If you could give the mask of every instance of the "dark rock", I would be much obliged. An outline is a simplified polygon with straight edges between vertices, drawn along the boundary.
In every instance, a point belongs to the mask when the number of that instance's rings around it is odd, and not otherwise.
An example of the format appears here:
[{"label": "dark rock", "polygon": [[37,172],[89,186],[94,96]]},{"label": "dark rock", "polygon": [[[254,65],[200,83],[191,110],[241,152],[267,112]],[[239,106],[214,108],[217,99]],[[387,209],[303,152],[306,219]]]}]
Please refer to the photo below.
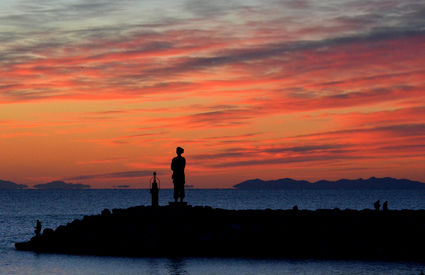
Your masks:
[{"label": "dark rock", "polygon": [[[42,236],[44,237],[48,237],[54,235],[54,230],[50,228],[47,228],[43,230]],[[59,226],[62,227],[64,226]]]},{"label": "dark rock", "polygon": [[102,216],[110,216],[111,215],[111,211],[108,209],[104,209],[101,213]]}]

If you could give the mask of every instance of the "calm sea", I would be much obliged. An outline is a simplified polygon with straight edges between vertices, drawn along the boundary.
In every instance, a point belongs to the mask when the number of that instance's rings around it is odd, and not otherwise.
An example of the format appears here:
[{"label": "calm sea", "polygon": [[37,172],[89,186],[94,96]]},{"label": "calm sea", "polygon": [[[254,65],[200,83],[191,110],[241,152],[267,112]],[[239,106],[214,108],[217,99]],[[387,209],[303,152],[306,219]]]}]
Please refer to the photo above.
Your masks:
[{"label": "calm sea", "polygon": [[[392,263],[385,262],[301,260],[221,258],[140,258],[77,256],[52,254],[36,254],[32,252],[21,252],[14,249],[14,242],[27,240],[32,237],[35,223],[38,218],[45,227],[55,228],[85,215],[98,214],[105,208],[111,209],[150,204],[149,190],[14,190],[10,191],[0,190],[0,274],[418,274],[425,269],[425,264],[400,262]],[[229,209],[288,209],[296,205],[301,209],[338,208],[343,209],[347,208],[356,209],[372,208],[374,200],[389,201],[389,209],[425,209],[425,190],[386,190],[351,191],[335,190],[268,191],[236,190],[205,190],[193,189],[187,191],[187,199],[191,205],[208,205],[214,207]],[[171,190],[160,190],[160,204],[165,205],[171,198],[172,194]]]}]

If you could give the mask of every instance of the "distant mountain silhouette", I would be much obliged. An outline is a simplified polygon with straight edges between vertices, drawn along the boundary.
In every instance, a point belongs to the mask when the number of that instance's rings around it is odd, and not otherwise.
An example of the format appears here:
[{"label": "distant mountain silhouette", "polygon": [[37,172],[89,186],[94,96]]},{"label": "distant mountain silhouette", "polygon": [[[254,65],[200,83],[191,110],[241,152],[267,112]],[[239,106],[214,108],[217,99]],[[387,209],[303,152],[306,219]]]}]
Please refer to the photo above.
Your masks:
[{"label": "distant mountain silhouette", "polygon": [[54,181],[52,182],[51,182],[43,184],[34,185],[34,188],[41,189],[67,189],[65,190],[74,189],[89,189],[90,187],[90,185],[80,184],[68,183],[61,181]]},{"label": "distant mountain silhouette", "polygon": [[260,189],[272,190],[281,189],[425,189],[425,183],[403,179],[397,179],[389,177],[381,178],[372,177],[368,179],[342,179],[335,181],[322,180],[315,182],[311,182],[303,180],[296,180],[288,178],[274,180],[264,181],[260,179],[253,179],[242,182],[233,186],[234,188],[243,190]]},{"label": "distant mountain silhouette", "polygon": [[26,188],[29,186],[22,184],[17,184],[13,182],[8,181],[0,180],[0,190],[5,190],[22,189]]}]

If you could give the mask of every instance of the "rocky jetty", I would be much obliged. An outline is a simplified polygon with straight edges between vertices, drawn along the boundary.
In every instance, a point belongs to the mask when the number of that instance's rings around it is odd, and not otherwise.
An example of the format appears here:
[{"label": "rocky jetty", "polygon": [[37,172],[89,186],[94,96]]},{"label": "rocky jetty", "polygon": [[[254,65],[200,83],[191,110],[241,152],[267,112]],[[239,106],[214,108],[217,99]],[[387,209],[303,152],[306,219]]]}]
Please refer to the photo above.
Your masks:
[{"label": "rocky jetty", "polygon": [[16,249],[41,252],[121,256],[202,256],[225,257],[272,257],[295,258],[386,260],[395,261],[425,261],[425,210],[397,210],[379,211],[367,209],[363,210],[296,210],[233,210],[215,209],[208,207],[178,205],[156,207],[140,206],[124,209],[103,210],[100,215],[88,216],[54,229],[45,229],[39,237],[33,237],[30,241],[15,244]]}]

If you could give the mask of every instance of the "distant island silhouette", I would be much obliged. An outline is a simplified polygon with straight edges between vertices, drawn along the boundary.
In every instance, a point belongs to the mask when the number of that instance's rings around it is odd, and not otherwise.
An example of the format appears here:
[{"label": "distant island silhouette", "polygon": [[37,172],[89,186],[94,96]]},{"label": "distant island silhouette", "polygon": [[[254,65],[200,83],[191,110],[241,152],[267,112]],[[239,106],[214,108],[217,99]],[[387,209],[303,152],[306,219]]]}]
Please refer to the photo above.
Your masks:
[{"label": "distant island silhouette", "polygon": [[28,187],[29,186],[22,184],[17,184],[13,182],[10,181],[0,180],[0,190],[7,190],[24,189]]},{"label": "distant island silhouette", "polygon": [[39,189],[56,189],[67,190],[84,189],[88,189],[92,187],[89,185],[77,183],[77,184],[72,183],[68,183],[61,181],[52,181],[52,182],[41,184],[34,185],[34,188]]},{"label": "distant island silhouette", "polygon": [[352,190],[375,189],[425,189],[425,183],[403,179],[399,179],[388,177],[380,178],[372,177],[368,179],[342,179],[335,181],[320,180],[315,182],[311,182],[304,180],[296,180],[289,178],[265,181],[260,179],[253,179],[242,182],[233,186],[235,188],[241,190],[258,190],[262,189],[269,190],[283,189],[288,190],[311,189],[345,189]]}]

